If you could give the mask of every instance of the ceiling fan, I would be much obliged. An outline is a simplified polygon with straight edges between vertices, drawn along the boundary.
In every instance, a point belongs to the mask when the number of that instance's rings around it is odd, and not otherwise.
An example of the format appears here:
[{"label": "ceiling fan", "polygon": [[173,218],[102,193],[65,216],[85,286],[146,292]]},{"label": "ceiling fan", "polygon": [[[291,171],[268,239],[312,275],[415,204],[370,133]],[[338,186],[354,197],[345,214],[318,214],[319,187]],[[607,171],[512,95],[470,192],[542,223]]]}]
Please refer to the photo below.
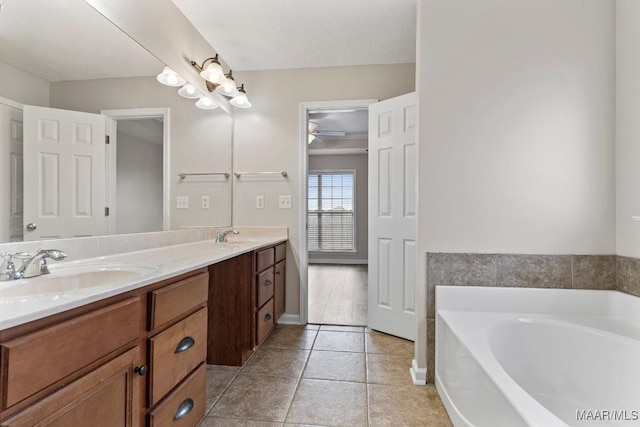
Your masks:
[{"label": "ceiling fan", "polygon": [[318,130],[319,124],[310,120],[308,123],[308,142],[309,144],[315,141],[323,141],[319,136],[338,137],[344,137],[347,133],[344,131],[332,131]]}]

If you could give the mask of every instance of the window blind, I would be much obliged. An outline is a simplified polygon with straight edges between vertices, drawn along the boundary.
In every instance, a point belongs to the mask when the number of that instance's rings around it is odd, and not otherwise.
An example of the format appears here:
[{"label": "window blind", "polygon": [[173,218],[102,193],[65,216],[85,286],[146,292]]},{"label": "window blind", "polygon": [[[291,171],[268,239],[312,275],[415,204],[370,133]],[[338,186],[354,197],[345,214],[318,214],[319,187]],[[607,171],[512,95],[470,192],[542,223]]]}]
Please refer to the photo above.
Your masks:
[{"label": "window blind", "polygon": [[355,228],[354,203],[355,171],[311,171],[308,176],[308,251],[323,252],[355,252]]}]

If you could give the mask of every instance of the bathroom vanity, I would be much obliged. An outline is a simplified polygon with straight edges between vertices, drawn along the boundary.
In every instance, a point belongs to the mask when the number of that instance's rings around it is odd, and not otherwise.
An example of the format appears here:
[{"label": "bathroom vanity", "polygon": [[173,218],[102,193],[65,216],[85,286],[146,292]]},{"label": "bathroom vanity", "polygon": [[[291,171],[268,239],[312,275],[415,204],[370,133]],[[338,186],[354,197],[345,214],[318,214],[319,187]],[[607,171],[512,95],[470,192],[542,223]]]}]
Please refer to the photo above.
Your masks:
[{"label": "bathroom vanity", "polygon": [[[84,426],[89,418],[94,426],[196,426],[205,413],[206,399],[206,363],[242,364],[274,326],[278,313],[284,312],[284,286],[285,238],[258,238],[240,243],[204,241],[123,254],[70,264],[72,271],[87,272],[87,266],[109,265],[124,269],[126,265],[154,265],[134,278],[119,279],[112,285],[88,286],[56,293],[36,295],[28,308],[16,309],[22,300],[29,299],[4,282],[0,283],[0,427],[63,426]],[[52,265],[50,277],[23,280],[21,284],[28,288],[58,277],[66,270]],[[233,360],[221,360],[219,354],[241,355]],[[69,283],[83,280],[69,274]],[[221,318],[231,312],[235,317]]]}]

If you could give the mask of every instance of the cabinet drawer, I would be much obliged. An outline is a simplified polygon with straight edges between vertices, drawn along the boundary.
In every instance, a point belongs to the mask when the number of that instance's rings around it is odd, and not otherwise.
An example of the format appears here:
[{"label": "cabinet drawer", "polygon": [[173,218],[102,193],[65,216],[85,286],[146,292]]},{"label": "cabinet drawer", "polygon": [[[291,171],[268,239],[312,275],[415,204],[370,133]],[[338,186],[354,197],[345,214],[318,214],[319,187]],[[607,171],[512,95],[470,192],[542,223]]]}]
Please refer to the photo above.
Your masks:
[{"label": "cabinet drawer", "polygon": [[149,351],[150,355],[150,406],[154,405],[180,381],[206,358],[207,324],[207,310],[204,308],[150,339]]},{"label": "cabinet drawer", "polygon": [[135,297],[124,301],[2,344],[2,373],[2,387],[4,391],[3,407],[7,408],[73,373],[115,350],[137,339],[141,331],[142,314],[140,297]]},{"label": "cabinet drawer", "polygon": [[0,423],[1,427],[64,426],[85,426],[89,425],[97,427],[132,426],[138,426],[138,382],[143,380],[132,372],[139,358],[139,347],[131,350],[98,368],[11,418]]},{"label": "cabinet drawer", "polygon": [[286,267],[285,261],[281,261],[276,264],[274,269],[275,271],[274,283],[275,283],[274,291],[275,295],[274,299],[275,311],[275,320],[276,322],[285,311],[286,291],[285,281]]},{"label": "cabinet drawer", "polygon": [[275,247],[275,261],[276,263],[285,259],[286,257],[286,243],[281,243]]},{"label": "cabinet drawer", "polygon": [[149,413],[149,427],[191,427],[196,426],[205,413],[206,399],[205,395],[206,391],[206,365],[203,363],[181,384],[159,405]]},{"label": "cabinet drawer", "polygon": [[257,312],[256,317],[256,321],[257,329],[256,334],[257,344],[260,344],[272,328],[274,324],[274,303],[272,298]]},{"label": "cabinet drawer", "polygon": [[274,295],[274,268],[272,267],[260,273],[256,276],[257,284],[257,308],[260,307]]},{"label": "cabinet drawer", "polygon": [[151,292],[151,305],[149,331],[168,322],[178,317],[201,304],[204,304],[208,298],[208,273],[203,273]]},{"label": "cabinet drawer", "polygon": [[256,252],[256,271],[259,272],[273,265],[274,261],[275,251],[273,247],[261,250]]}]

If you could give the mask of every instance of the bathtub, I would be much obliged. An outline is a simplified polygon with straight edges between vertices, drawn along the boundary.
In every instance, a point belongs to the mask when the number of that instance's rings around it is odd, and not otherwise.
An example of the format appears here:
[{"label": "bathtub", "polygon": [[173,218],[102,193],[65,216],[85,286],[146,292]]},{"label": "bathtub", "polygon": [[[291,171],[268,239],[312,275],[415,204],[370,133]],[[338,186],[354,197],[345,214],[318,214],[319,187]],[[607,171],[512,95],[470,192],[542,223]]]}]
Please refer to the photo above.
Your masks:
[{"label": "bathtub", "polygon": [[601,426],[640,427],[640,298],[614,291],[437,286],[436,291],[436,387],[455,427],[578,426],[582,427]]}]

